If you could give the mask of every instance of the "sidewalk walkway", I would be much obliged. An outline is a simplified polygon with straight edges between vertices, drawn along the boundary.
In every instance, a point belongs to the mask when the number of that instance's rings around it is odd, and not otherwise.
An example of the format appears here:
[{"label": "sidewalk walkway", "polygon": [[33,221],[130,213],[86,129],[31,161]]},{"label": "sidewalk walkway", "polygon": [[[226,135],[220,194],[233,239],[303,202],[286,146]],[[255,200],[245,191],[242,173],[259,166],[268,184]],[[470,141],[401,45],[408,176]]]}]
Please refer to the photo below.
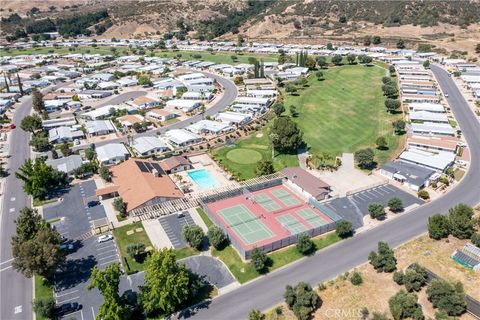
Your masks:
[{"label": "sidewalk walkway", "polygon": [[163,229],[158,219],[152,220],[144,220],[142,223],[145,230],[152,244],[156,249],[169,248],[173,248],[173,246],[164,230]]}]

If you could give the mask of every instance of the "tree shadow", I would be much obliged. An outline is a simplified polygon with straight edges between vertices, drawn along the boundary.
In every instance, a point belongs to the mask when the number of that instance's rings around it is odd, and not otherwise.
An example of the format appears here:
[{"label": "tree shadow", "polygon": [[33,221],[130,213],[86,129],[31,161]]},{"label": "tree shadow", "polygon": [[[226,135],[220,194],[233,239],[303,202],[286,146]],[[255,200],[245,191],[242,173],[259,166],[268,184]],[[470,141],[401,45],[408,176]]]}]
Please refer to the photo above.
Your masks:
[{"label": "tree shadow", "polygon": [[74,287],[80,283],[88,281],[90,277],[93,268],[97,263],[96,259],[92,254],[86,258],[82,257],[81,259],[67,260],[59,269],[55,275],[55,287],[56,291],[65,290]]}]

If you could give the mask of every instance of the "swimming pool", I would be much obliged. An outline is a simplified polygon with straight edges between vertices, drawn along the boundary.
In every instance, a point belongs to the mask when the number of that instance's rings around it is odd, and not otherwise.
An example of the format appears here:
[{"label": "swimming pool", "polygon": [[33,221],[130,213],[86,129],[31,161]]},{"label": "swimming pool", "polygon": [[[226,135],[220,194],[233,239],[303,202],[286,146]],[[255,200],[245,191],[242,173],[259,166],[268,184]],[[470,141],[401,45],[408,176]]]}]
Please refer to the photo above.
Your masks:
[{"label": "swimming pool", "polygon": [[207,189],[214,188],[220,186],[219,182],[213,177],[207,169],[198,169],[200,170],[196,170],[188,172],[189,177],[201,188],[199,189]]}]

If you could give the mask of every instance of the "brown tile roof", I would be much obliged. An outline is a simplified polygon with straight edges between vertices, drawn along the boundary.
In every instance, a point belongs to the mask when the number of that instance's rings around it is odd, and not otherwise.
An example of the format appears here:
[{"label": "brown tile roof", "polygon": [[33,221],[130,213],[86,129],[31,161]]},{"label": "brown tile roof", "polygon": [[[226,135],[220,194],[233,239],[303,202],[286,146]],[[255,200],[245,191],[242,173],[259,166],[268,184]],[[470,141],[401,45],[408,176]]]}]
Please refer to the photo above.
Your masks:
[{"label": "brown tile roof", "polygon": [[164,171],[169,171],[175,168],[180,165],[191,165],[191,162],[186,157],[180,156],[173,156],[171,157],[166,159],[160,162],[160,165]]},{"label": "brown tile roof", "polygon": [[[138,159],[130,159],[120,164],[111,168],[112,176],[112,181],[118,188],[118,192],[123,201],[127,203],[127,211],[130,211],[158,197],[165,198],[170,198],[174,199],[183,197],[182,193],[168,175],[163,172],[158,162]],[[151,172],[155,169],[160,174],[157,176]]]},{"label": "brown tile roof", "polygon": [[282,170],[282,174],[283,174],[291,181],[316,198],[318,196],[326,192],[330,189],[330,185],[321,180],[304,170],[298,167],[290,167]]},{"label": "brown tile roof", "polygon": [[154,109],[148,110],[148,112],[151,112],[161,116],[167,116],[173,114],[172,112],[162,109],[159,109],[158,108]]},{"label": "brown tile roof", "polygon": [[133,103],[139,105],[143,104],[158,101],[145,96],[141,96],[136,98],[133,101]]},{"label": "brown tile roof", "polygon": [[127,121],[131,124],[137,123],[141,123],[143,121],[143,117],[139,115],[123,115],[125,116],[118,117],[117,120],[121,121],[119,122],[123,122]]}]

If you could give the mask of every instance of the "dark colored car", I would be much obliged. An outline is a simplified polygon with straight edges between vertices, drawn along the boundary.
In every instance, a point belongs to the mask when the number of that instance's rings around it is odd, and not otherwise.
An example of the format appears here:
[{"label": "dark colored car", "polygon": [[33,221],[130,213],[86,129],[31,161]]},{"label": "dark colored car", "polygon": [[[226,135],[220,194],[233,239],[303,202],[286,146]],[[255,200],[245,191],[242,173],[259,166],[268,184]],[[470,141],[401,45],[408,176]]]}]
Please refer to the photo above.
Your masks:
[{"label": "dark colored car", "polygon": [[91,200],[93,201],[89,201],[87,204],[88,207],[92,207],[96,206],[100,204],[100,202],[95,200]]},{"label": "dark colored car", "polygon": [[73,303],[66,303],[60,306],[55,309],[55,314],[58,316],[62,316],[67,314],[72,313],[81,309],[82,307],[83,306],[75,302]]}]

